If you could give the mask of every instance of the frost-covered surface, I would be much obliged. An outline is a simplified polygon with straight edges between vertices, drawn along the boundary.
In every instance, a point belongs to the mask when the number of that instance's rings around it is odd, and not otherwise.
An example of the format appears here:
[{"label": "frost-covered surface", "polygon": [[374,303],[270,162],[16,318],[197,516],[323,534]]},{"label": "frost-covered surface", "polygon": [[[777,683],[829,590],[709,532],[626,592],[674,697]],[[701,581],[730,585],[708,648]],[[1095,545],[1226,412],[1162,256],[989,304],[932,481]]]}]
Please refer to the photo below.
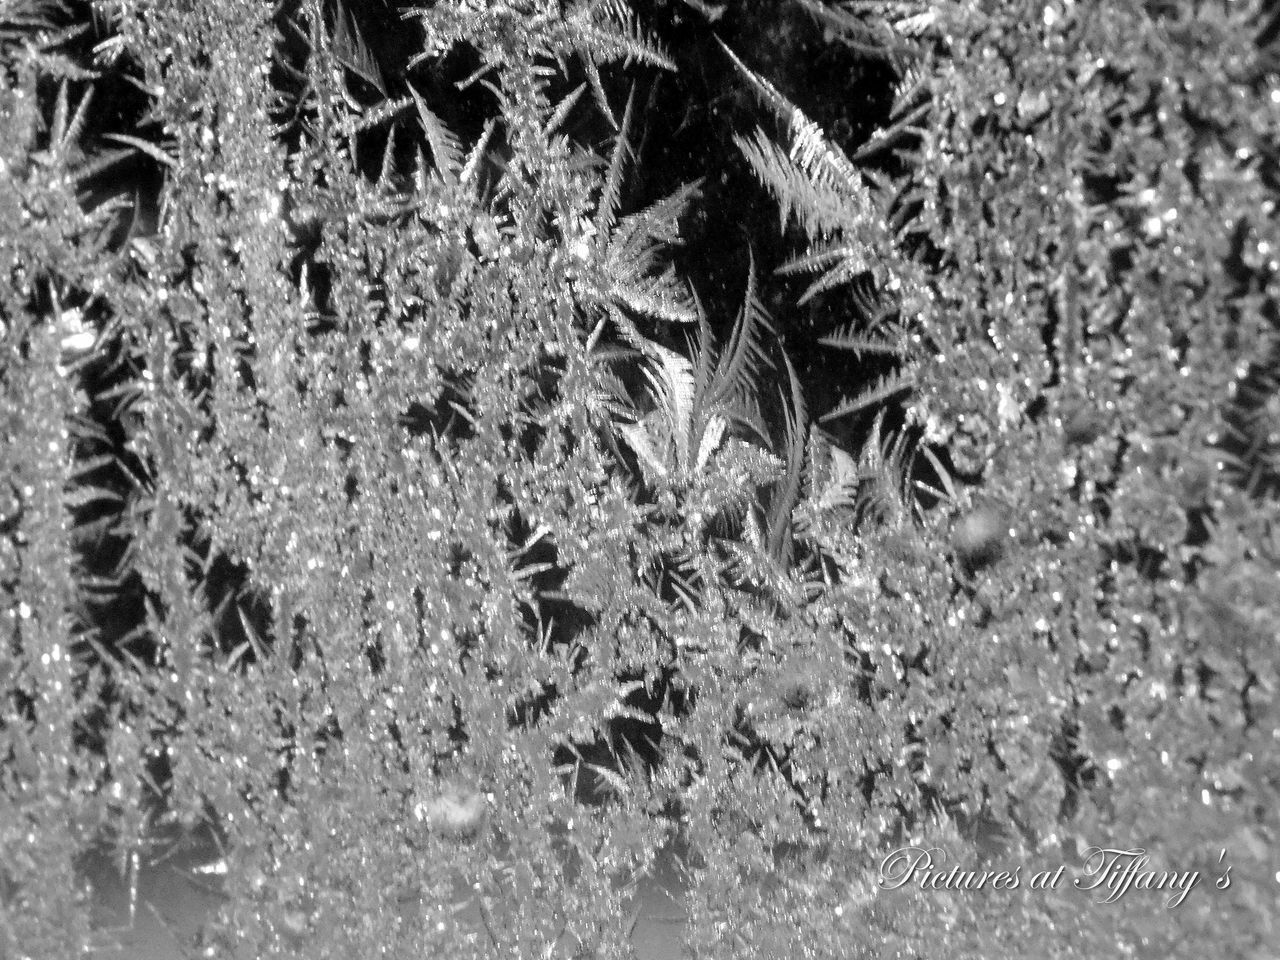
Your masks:
[{"label": "frost-covered surface", "polygon": [[[676,66],[645,25],[659,4],[452,1],[407,12],[410,69],[381,65],[347,4],[102,2],[89,15],[30,0],[0,5],[0,560],[0,957],[77,957],[95,944],[84,857],[157,855],[184,829],[216,837],[222,901],[198,948],[223,957],[630,956],[635,893],[674,851],[684,873],[687,948],[696,957],[1256,957],[1274,940],[1278,613],[1275,173],[1280,84],[1249,4],[1014,2],[800,2],[835,43],[883,61],[901,81],[888,123],[865,144],[843,148],[743,49],[722,51],[760,111],[736,139],[743,159],[775,197],[812,299],[843,292],[850,319],[823,339],[829,349],[881,360],[825,410],[783,350],[802,332],[766,310],[754,261],[730,316],[708,318],[669,258],[699,197],[693,185],[637,211],[621,199],[645,161],[629,137],[645,104],[627,94],[629,76]],[[1203,871],[1200,885],[1173,909],[1150,889],[1101,906],[1078,888],[1030,889],[1038,868],[1086,869],[1092,846],[1149,850],[1155,870]],[[882,859],[903,845],[946,848],[947,864],[1022,870],[1014,889],[885,888]],[[161,185],[158,205],[110,192],[112,163],[142,164]],[[124,84],[146,115],[95,113],[94,93]],[[692,2],[680,9],[705,27],[745,13]],[[859,423],[833,439],[819,424]]]}]

